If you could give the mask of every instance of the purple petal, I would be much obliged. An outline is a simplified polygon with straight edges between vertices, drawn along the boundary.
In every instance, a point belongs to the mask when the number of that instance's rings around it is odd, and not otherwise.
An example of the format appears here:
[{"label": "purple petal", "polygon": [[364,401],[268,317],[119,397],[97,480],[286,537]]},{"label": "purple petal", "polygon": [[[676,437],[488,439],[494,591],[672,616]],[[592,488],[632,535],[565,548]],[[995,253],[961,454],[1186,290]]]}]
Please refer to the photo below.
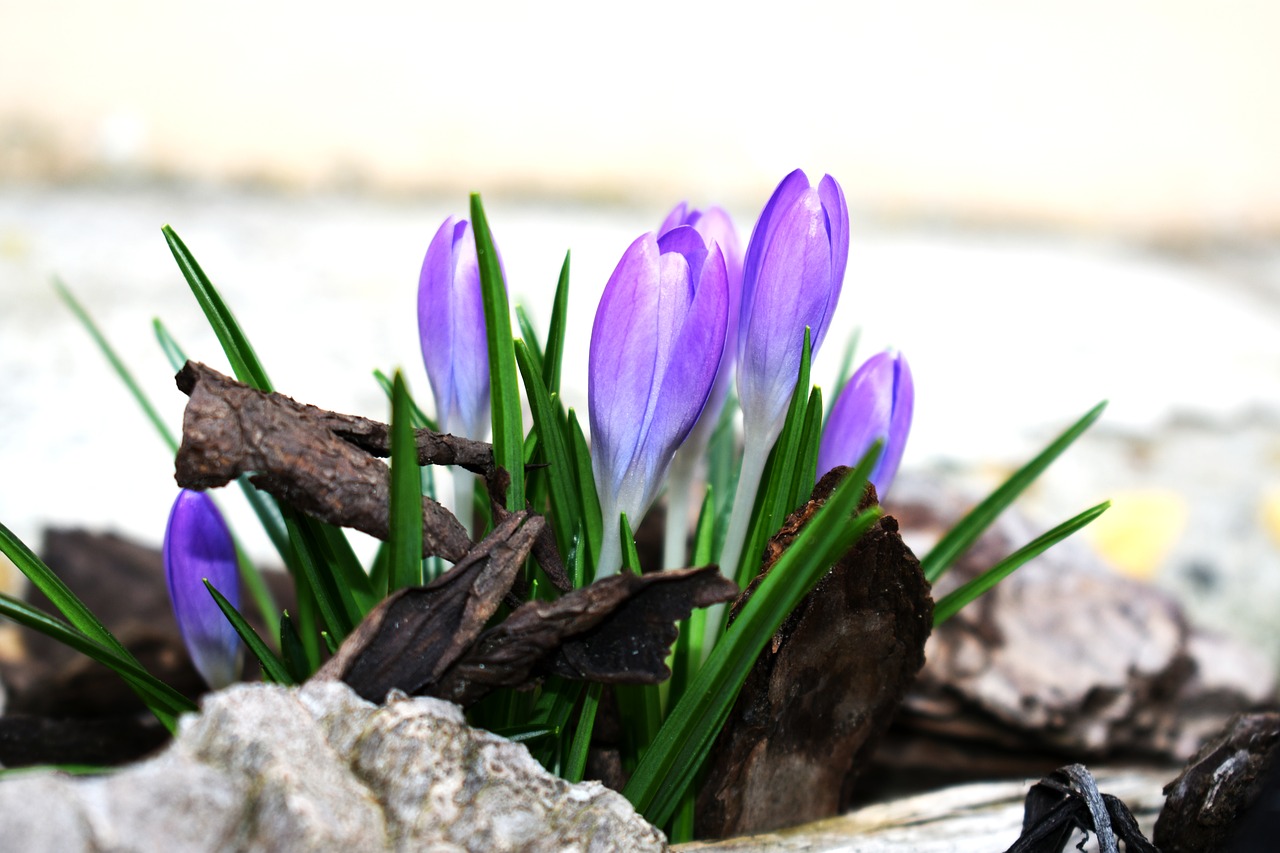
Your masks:
[{"label": "purple petal", "polygon": [[726,270],[722,254],[716,246],[710,253],[700,274],[700,282],[674,345],[674,355],[661,378],[660,394],[663,405],[656,409],[641,451],[658,471],[656,479],[660,481],[673,454],[692,429],[707,402],[725,349],[729,299]]},{"label": "purple petal", "polygon": [[437,417],[443,430],[456,432],[471,438],[483,438],[488,431],[489,409],[489,367],[482,294],[473,232],[468,222],[449,217],[437,232],[428,249],[420,276],[419,299],[419,330],[424,362],[436,402]]},{"label": "purple petal", "polygon": [[815,328],[812,340],[814,354],[819,350],[838,304],[846,268],[849,245],[849,220],[847,204],[842,190],[837,181],[829,175],[825,175],[818,187],[818,194],[827,219],[828,240],[831,252],[831,283],[827,306],[822,319]]},{"label": "purple petal", "polygon": [[436,400],[437,419],[443,422],[448,418],[455,395],[450,360],[454,347],[453,338],[454,325],[451,321],[449,307],[452,302],[455,233],[458,221],[449,216],[439,228],[428,246],[420,274],[418,301],[419,334],[424,363]]},{"label": "purple petal", "polygon": [[658,357],[659,253],[654,234],[644,234],[628,247],[605,288],[595,315],[589,352],[588,390],[593,462],[598,469],[608,473],[607,481],[616,488],[637,446],[650,403],[655,363]]},{"label": "purple petal", "polygon": [[[664,219],[656,232],[659,238],[671,230],[681,225],[689,225],[694,223],[689,222],[690,212],[686,201],[681,201],[670,211]],[[693,210],[692,215],[696,218],[698,212]]]},{"label": "purple petal", "polygon": [[203,583],[206,578],[237,610],[240,605],[236,552],[229,531],[211,498],[203,492],[182,490],[173,505],[166,530],[163,552],[168,588],[178,626],[193,663],[210,687],[218,689],[238,680],[241,654],[239,638]]},{"label": "purple petal", "polygon": [[882,501],[892,483],[902,458],[910,428],[914,396],[912,377],[904,356],[886,352],[870,357],[851,377],[832,408],[819,450],[818,473],[823,474],[839,465],[855,465],[877,439],[886,443],[870,478]]},{"label": "purple petal", "polygon": [[808,190],[796,197],[791,208],[777,213],[771,240],[762,253],[752,311],[743,313],[739,334],[738,388],[745,417],[773,427],[785,412],[798,375],[805,326],[815,332],[823,318],[829,298],[831,274],[831,254],[825,226],[826,218],[816,192]]},{"label": "purple petal", "polygon": [[[751,313],[758,279],[766,247],[770,244],[779,214],[792,208],[799,196],[810,189],[808,178],[802,170],[796,169],[782,180],[766,204],[752,231],[743,265],[743,279],[741,301],[741,315],[744,320]],[[740,333],[745,323],[740,323]]]}]

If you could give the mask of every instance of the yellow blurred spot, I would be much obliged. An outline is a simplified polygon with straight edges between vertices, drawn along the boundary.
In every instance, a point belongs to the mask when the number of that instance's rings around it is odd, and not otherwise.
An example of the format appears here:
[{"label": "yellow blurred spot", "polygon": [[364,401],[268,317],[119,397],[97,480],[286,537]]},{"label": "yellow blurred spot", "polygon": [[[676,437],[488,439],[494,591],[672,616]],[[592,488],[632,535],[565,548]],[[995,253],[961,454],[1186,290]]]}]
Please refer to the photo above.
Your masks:
[{"label": "yellow blurred spot", "polygon": [[0,233],[0,258],[13,261],[20,261],[25,259],[30,249],[29,242],[24,234],[15,230],[7,230]]},{"label": "yellow blurred spot", "polygon": [[1190,511],[1184,498],[1176,492],[1164,490],[1137,490],[1113,495],[1111,508],[1091,524],[1085,531],[1099,553],[1119,571],[1134,578],[1149,579],[1154,575],[1186,527]]},{"label": "yellow blurred spot", "polygon": [[1274,487],[1264,494],[1261,507],[1263,525],[1271,539],[1280,548],[1280,487]]}]

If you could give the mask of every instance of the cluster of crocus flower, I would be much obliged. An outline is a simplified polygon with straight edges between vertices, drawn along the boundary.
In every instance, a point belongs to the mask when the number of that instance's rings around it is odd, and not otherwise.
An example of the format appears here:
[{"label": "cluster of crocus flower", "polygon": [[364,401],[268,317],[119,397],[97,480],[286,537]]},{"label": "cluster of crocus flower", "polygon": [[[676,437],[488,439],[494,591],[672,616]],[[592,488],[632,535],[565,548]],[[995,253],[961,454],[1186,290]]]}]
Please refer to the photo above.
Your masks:
[{"label": "cluster of crocus flower", "polygon": [[[838,301],[848,254],[848,211],[841,188],[829,175],[813,187],[804,172],[798,169],[784,178],[769,200],[754,228],[742,265],[740,291],[732,292],[724,328],[728,354],[678,349],[679,361],[688,362],[673,379],[654,370],[648,353],[675,339],[670,316],[657,311],[661,299],[637,299],[656,277],[651,273],[635,276],[628,257],[645,238],[633,245],[612,277],[597,312],[593,334],[589,402],[595,443],[608,449],[594,453],[597,485],[604,513],[625,481],[628,494],[622,503],[633,526],[640,521],[630,509],[644,510],[661,485],[661,478],[688,429],[671,429],[660,442],[645,438],[652,422],[663,420],[665,407],[702,411],[704,423],[715,421],[722,401],[711,396],[718,375],[723,382],[722,395],[736,366],[737,389],[744,420],[744,457],[734,506],[751,507],[770,448],[779,434],[798,374],[806,328],[814,351],[821,345]],[[692,222],[708,246],[727,245],[736,260],[736,236],[726,215],[702,216]],[[734,512],[720,563],[731,577],[740,557],[751,513]],[[620,419],[606,436],[599,432],[597,411],[631,411],[644,406],[647,418]],[[625,349],[607,360],[596,358],[598,340]],[[665,228],[690,217],[686,207],[677,207],[663,224]],[[673,484],[675,504],[682,507],[687,481]],[[671,533],[683,540],[683,512],[672,515],[673,524],[682,526]],[[670,565],[681,552],[669,542],[666,558]],[[622,370],[633,380],[621,385],[611,379]],[[628,482],[642,471],[644,483]],[[629,498],[629,494],[648,496],[644,502]],[[617,293],[627,293],[627,303],[621,303]],[[626,314],[626,326],[617,325]]]},{"label": "cluster of crocus flower", "polygon": [[203,492],[182,489],[172,506],[165,534],[162,551],[168,589],[178,627],[194,666],[211,688],[220,689],[238,680],[242,662],[242,649],[240,639],[206,587],[206,580],[238,610],[240,602],[236,548],[228,528],[211,497]]},{"label": "cluster of crocus flower", "polygon": [[[614,574],[622,564],[621,515],[636,528],[671,472],[665,567],[683,566],[689,502],[697,468],[735,378],[744,423],[743,456],[731,520],[719,562],[726,575],[735,577],[763,467],[783,424],[799,372],[806,332],[814,355],[825,338],[841,292],[849,245],[847,206],[840,185],[828,174],[816,186],[798,169],[782,180],[756,222],[744,257],[733,222],[720,207],[699,211],[680,203],[655,231],[641,236],[628,247],[604,289],[593,323],[588,366],[592,467],[606,535],[594,576]],[[440,430],[482,440],[489,432],[490,374],[482,292],[474,235],[468,221],[448,217],[431,240],[420,272],[418,300],[420,342]],[[205,578],[238,607],[236,551],[216,506],[205,494],[184,490],[173,505],[163,551],[174,609],[194,663],[212,687],[234,681],[239,671],[239,641],[203,584]],[[819,448],[818,473],[856,462],[878,440],[884,447],[870,480],[884,496],[900,463],[910,425],[914,394],[910,370],[900,352],[875,354],[854,373],[835,401]],[[474,481],[463,472],[455,480],[455,509],[467,521]],[[719,612],[707,620],[710,633],[718,629]]]}]

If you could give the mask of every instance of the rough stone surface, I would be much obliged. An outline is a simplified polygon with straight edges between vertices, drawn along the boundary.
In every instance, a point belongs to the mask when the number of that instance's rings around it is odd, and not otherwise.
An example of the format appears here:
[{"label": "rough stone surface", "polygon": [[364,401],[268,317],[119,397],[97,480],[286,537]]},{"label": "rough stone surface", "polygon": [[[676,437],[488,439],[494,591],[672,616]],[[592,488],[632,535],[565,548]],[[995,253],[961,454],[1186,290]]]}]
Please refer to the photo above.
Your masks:
[{"label": "rough stone surface", "polygon": [[467,726],[458,707],[435,699],[394,697],[383,707],[363,701],[344,685],[330,682],[290,689],[265,685],[241,685],[206,698],[200,715],[184,719],[176,742],[158,757],[109,776],[77,779],[39,771],[0,784],[0,838],[22,838],[24,850],[319,851],[324,850],[545,851],[663,850],[667,846],[660,832],[642,820],[621,796],[594,782],[572,785],[545,772],[520,745]]},{"label": "rough stone surface", "polygon": [[[1266,704],[1275,696],[1276,680],[1267,660],[1237,641],[1201,632],[1188,624],[1179,605],[1167,594],[1112,572],[1087,546],[1072,538],[1036,558],[934,632],[926,648],[926,665],[906,701],[897,730],[927,739],[938,748],[925,750],[915,741],[913,756],[891,747],[885,760],[920,766],[967,765],[980,773],[1039,772],[1037,752],[1093,761],[1116,756],[1138,756],[1182,763],[1235,713]],[[952,525],[969,503],[933,483],[905,480],[897,483],[890,510],[900,518],[905,540],[923,554],[930,539]],[[937,599],[1043,532],[1018,512],[1008,511],[934,588]],[[977,761],[974,750],[996,756],[995,764]]]}]

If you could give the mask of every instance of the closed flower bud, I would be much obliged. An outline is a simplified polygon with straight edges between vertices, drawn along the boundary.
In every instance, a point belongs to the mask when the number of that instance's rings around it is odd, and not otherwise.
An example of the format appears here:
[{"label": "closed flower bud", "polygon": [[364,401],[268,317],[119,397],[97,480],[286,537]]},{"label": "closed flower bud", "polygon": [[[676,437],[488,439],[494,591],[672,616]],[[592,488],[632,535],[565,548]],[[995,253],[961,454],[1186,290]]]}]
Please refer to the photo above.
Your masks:
[{"label": "closed flower bud", "polygon": [[842,190],[834,179],[825,175],[817,188],[811,187],[804,172],[796,169],[783,180],[766,205],[751,235],[744,263],[741,312],[738,336],[738,388],[746,430],[763,430],[770,445],[779,432],[798,376],[805,329],[810,328],[812,351],[816,353],[824,339],[839,298],[848,254],[848,211]]},{"label": "closed flower bud", "polygon": [[704,408],[719,366],[725,340],[729,298],[725,262],[719,246],[708,247],[693,227],[681,226],[656,239],[652,233],[640,237],[628,248],[606,286],[594,319],[589,355],[588,384],[593,469],[607,534],[597,576],[612,574],[619,564],[618,515],[624,511],[634,528],[656,495],[671,459]]},{"label": "closed flower bud", "polygon": [[227,526],[211,498],[206,493],[184,489],[179,494],[170,513],[163,545],[163,557],[169,593],[180,632],[195,667],[211,688],[219,689],[237,681],[241,670],[242,652],[240,639],[204,584],[206,578],[237,610],[240,605],[236,550]]},{"label": "closed flower bud", "polygon": [[490,383],[486,328],[477,256],[472,229],[467,221],[448,217],[428,246],[420,276],[418,299],[419,336],[425,367],[433,391],[440,430],[482,440],[489,433]]},{"label": "closed flower bud", "polygon": [[820,445],[818,460],[818,476],[840,465],[854,466],[877,439],[884,442],[882,452],[870,478],[881,501],[889,490],[902,458],[911,425],[914,396],[913,379],[907,362],[901,353],[884,352],[871,357],[849,379],[832,408]]}]

